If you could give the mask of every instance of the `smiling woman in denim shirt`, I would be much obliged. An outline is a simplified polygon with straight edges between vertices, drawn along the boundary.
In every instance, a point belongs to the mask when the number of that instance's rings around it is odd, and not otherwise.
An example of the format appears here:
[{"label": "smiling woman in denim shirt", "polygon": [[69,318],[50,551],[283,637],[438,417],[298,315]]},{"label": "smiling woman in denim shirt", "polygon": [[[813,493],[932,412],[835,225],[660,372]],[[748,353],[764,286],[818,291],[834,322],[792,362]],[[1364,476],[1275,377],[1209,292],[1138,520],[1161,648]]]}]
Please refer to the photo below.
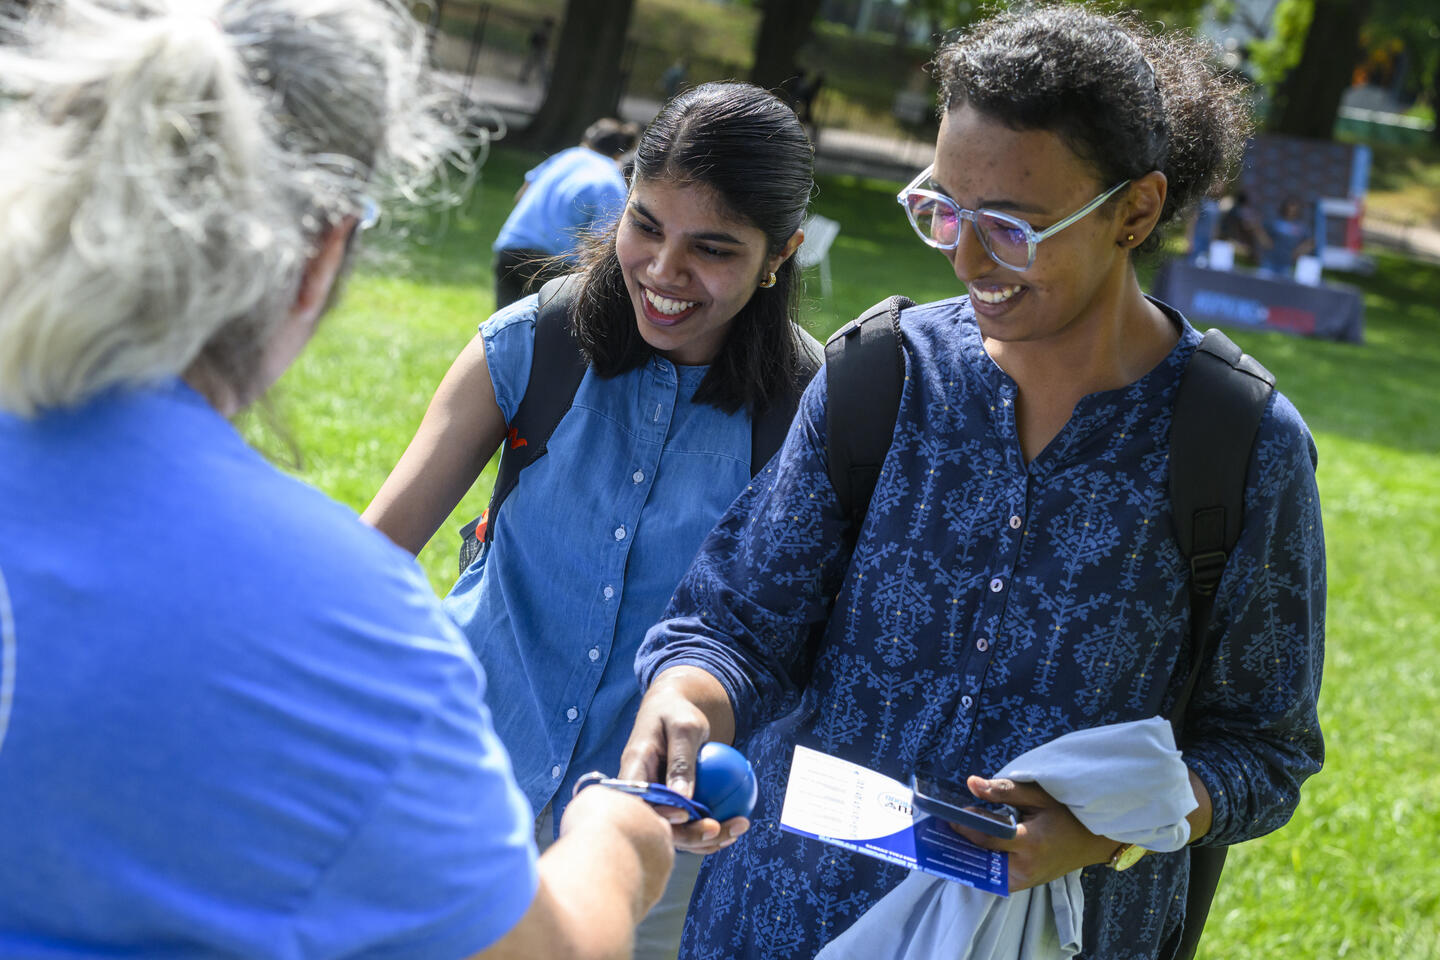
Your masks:
[{"label": "smiling woman in denim shirt", "polygon": [[[1177,311],[1142,294],[1133,259],[1238,156],[1247,129],[1238,91],[1214,72],[1196,44],[1064,4],[1000,13],[947,44],[935,58],[944,113],[932,166],[900,194],[923,242],[944,251],[967,295],[903,310],[898,323],[907,371],[896,423],[865,522],[853,537],[829,478],[826,378],[810,384],[782,450],[720,522],[641,650],[636,669],[647,688],[621,773],[690,789],[695,746],[708,739],[742,742],[760,780],[760,803],[744,841],[705,859],[685,934],[685,958],[810,958],[901,880],[903,869],[781,831],[778,822],[793,750],[800,744],[905,780],[922,760],[982,798],[1019,807],[1022,821],[1013,840],[966,836],[1008,854],[1012,890],[1082,871],[1085,957],[1170,957],[1184,917],[1189,852],[1144,854],[1092,832],[1037,785],[990,778],[1012,758],[1073,731],[1164,715],[1176,701],[1190,665],[1188,570],[1172,532],[1166,458],[1177,383],[1201,337]],[[1242,532],[1214,596],[1213,648],[1191,700],[1183,756],[1197,807],[1188,820],[1193,841],[1229,845],[1276,829],[1288,819],[1323,755],[1316,708],[1323,654],[1325,566],[1311,437],[1293,406],[1277,392],[1268,402],[1249,463]],[[708,842],[681,825],[678,843]]]},{"label": "smiling woman in denim shirt", "polygon": [[[445,602],[491,676],[490,703],[522,787],[536,812],[541,843],[548,843],[577,778],[595,769],[614,775],[641,696],[632,666],[639,642],[662,609],[707,532],[751,477],[752,419],[773,404],[798,395],[815,343],[793,323],[799,278],[793,259],[812,186],[812,147],[792,111],[770,94],[747,84],[705,84],[666,104],[638,145],[633,182],[618,226],[590,245],[571,321],[589,365],[571,406],[548,441],[548,453],[526,468],[492,524],[492,541],[463,573]],[[408,449],[364,516],[412,553],[423,547],[497,449],[529,385],[539,303],[535,294],[493,315],[447,373]],[[638,935],[638,956],[673,956],[699,858],[681,857],[664,899]],[[724,825],[729,837],[744,832],[744,820]],[[722,825],[706,820],[702,828],[718,834]]]}]

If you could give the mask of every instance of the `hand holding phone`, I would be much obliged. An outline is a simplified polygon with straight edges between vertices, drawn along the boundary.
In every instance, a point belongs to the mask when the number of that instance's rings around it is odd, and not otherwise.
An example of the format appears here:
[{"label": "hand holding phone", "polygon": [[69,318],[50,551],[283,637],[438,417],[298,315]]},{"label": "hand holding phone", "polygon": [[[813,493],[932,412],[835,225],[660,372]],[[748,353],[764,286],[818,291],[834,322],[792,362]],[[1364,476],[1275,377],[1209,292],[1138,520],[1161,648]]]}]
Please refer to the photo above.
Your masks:
[{"label": "hand holding phone", "polygon": [[928,773],[912,773],[911,782],[914,807],[922,812],[1000,839],[1011,839],[1016,835],[1017,821],[1015,810],[1007,806],[1000,806],[998,810],[986,807],[966,790],[941,783]]}]

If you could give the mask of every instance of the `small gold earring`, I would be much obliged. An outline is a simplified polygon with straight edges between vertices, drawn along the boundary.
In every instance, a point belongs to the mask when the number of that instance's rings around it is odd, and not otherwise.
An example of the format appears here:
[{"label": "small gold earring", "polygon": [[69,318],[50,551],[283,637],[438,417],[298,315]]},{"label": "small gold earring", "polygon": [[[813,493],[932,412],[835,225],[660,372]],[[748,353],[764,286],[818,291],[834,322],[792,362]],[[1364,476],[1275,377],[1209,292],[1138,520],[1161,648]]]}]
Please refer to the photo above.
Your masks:
[{"label": "small gold earring", "polygon": [[767,289],[773,287],[777,281],[777,277],[775,272],[771,271],[759,284],[758,286],[763,289]]},{"label": "small gold earring", "polygon": [[1128,234],[1126,240],[1128,242],[1133,242],[1135,238],[1133,234]]}]

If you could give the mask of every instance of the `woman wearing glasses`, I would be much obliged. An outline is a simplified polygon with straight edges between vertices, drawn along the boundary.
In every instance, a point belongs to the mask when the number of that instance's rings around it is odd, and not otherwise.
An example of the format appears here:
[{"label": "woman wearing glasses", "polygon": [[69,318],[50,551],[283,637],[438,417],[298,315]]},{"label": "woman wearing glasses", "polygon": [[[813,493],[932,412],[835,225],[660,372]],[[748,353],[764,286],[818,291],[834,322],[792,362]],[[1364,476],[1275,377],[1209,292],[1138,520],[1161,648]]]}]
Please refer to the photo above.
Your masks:
[{"label": "woman wearing glasses", "polygon": [[[802,744],[904,781],[922,762],[984,798],[1017,806],[1022,820],[1014,840],[971,839],[1008,852],[1011,889],[1025,889],[1083,869],[1085,956],[1166,956],[1183,920],[1188,854],[1142,854],[1087,831],[1067,808],[1036,786],[988,779],[1010,759],[1071,731],[1163,715],[1175,701],[1190,661],[1188,572],[1172,534],[1165,464],[1177,381],[1201,337],[1178,312],[1143,295],[1132,260],[1238,157],[1246,127],[1239,91],[1212,70],[1198,45],[1067,5],[1000,14],[946,45],[936,56],[944,114],[933,165],[899,196],[922,240],[948,257],[966,296],[904,310],[899,322],[907,374],[896,425],[864,525],[850,532],[828,477],[825,378],[811,383],[781,455],[721,521],[642,648],[636,666],[646,690],[621,773],[688,788],[695,745],[708,738],[741,742],[761,776],[761,803],[744,841],[707,859],[693,900],[683,956],[811,957],[902,879],[904,871],[778,829],[793,749]],[[1195,689],[1184,759],[1196,806],[1188,818],[1192,839],[1229,845],[1284,824],[1323,754],[1315,710],[1322,658],[1324,570],[1312,440],[1293,406],[1276,393],[1265,413],[1249,471],[1244,531],[1215,597],[1217,650]]]}]

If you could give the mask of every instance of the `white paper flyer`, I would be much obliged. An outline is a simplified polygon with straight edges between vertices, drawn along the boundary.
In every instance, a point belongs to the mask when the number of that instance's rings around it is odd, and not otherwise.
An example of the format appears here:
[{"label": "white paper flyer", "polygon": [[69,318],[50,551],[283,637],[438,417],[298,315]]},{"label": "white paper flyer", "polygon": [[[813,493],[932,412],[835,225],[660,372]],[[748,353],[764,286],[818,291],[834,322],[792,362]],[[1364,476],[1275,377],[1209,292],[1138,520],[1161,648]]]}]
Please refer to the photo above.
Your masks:
[{"label": "white paper flyer", "polygon": [[802,746],[796,746],[781,816],[782,829],[1002,896],[1008,896],[1008,857],[1003,853],[985,850],[969,842],[942,821],[914,810],[909,786],[867,768]]}]

